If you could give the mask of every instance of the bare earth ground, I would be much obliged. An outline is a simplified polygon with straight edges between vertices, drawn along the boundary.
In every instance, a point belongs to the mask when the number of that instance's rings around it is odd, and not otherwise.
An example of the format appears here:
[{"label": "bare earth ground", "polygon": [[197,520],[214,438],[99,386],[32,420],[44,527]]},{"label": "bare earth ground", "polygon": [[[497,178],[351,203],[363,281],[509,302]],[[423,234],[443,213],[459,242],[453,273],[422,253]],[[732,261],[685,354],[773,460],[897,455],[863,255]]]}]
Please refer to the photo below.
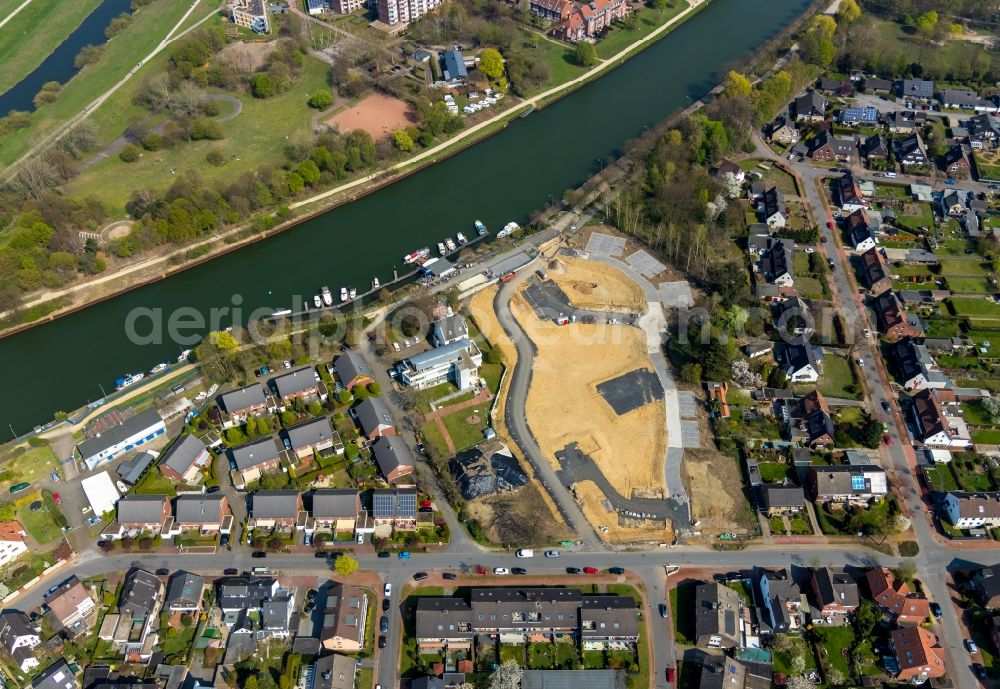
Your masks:
[{"label": "bare earth ground", "polygon": [[261,43],[251,42],[246,43],[240,42],[230,44],[221,51],[221,55],[234,63],[251,71],[257,71],[265,65],[267,56],[272,52],[276,41],[270,41]]},{"label": "bare earth ground", "polygon": [[[663,460],[666,440],[664,426],[665,410],[663,401],[648,404],[619,417],[596,389],[597,384],[638,369],[653,370],[652,364],[646,351],[645,334],[639,329],[618,325],[574,323],[564,326],[539,320],[519,293],[512,302],[512,312],[537,348],[526,406],[529,424],[543,452],[554,466],[559,466],[554,454],[574,442],[593,459],[609,481],[623,496],[631,497],[634,491],[663,489]],[[561,285],[561,276],[549,276]]]},{"label": "bare earth ground", "polygon": [[546,270],[552,279],[556,278],[572,305],[582,309],[599,310],[610,310],[626,312],[642,312],[646,307],[646,300],[642,289],[619,270],[607,264],[562,256],[548,262]]},{"label": "bare earth ground", "polygon": [[702,522],[698,529],[704,534],[714,535],[725,532],[742,533],[748,524],[749,515],[742,489],[742,481],[736,461],[714,449],[686,449],[682,469],[682,476],[691,499],[692,518]]},{"label": "bare earth ground", "polygon": [[468,503],[465,508],[484,528],[491,541],[504,545],[516,543],[520,544],[541,545],[572,538],[572,534],[561,521],[557,521],[549,504],[550,498],[546,492],[540,489],[538,482],[531,481],[515,493],[494,495]]},{"label": "bare earth ground", "polygon": [[608,531],[600,535],[606,542],[635,542],[639,540],[649,539],[658,542],[670,542],[673,538],[673,531],[669,528],[655,528],[640,525],[649,522],[636,522],[636,526],[626,528],[619,525],[617,514],[608,511],[603,504],[604,494],[593,481],[582,481],[573,485],[573,490],[585,516],[595,527],[606,526]]},{"label": "bare earth ground", "polygon": [[410,106],[403,101],[381,94],[374,94],[367,97],[325,121],[329,125],[334,125],[344,132],[361,129],[367,132],[376,140],[387,138],[395,130],[412,124],[412,117]]}]

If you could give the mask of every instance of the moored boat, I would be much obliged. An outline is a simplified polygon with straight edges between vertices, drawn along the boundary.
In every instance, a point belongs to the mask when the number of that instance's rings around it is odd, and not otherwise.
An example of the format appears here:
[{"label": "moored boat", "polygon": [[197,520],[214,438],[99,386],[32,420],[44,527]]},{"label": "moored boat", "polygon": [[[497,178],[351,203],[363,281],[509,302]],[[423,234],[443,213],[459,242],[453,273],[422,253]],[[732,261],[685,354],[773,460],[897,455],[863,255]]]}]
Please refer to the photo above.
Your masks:
[{"label": "moored boat", "polygon": [[349,298],[352,300],[356,298],[357,294],[357,289],[353,287],[352,286],[349,290]]},{"label": "moored boat", "polygon": [[340,301],[345,303],[348,299],[348,291],[346,287],[341,287],[340,290]]},{"label": "moored boat", "polygon": [[117,390],[120,390],[142,380],[145,376],[145,374],[141,372],[130,374],[123,377],[116,379],[115,384]]},{"label": "moored boat", "polygon": [[458,241],[458,245],[463,245],[467,243],[467,241],[468,241],[466,237],[462,232],[458,232],[456,236]]},{"label": "moored boat", "polygon": [[520,229],[519,225],[515,222],[511,221],[504,226],[502,230],[498,232],[496,236],[500,238],[507,236],[516,231]]},{"label": "moored boat", "polygon": [[166,369],[169,365],[165,362],[161,362],[153,367],[149,372],[151,376],[152,375],[160,372]]},{"label": "moored boat", "polygon": [[447,249],[444,242],[438,242],[437,246],[439,254],[442,256],[446,255],[447,251]]},{"label": "moored boat", "polygon": [[373,277],[372,283],[372,287],[373,289],[377,289],[380,287],[380,283],[378,277],[376,276],[377,277]]},{"label": "moored boat", "polygon": [[322,298],[318,295],[314,295],[313,299],[315,307],[320,309],[323,305],[323,303]]},{"label": "moored boat", "polygon": [[323,303],[327,306],[331,306],[333,302],[331,292],[327,286],[323,286],[321,291]]},{"label": "moored boat", "polygon": [[430,253],[429,248],[423,247],[403,257],[404,264],[411,264],[428,257]]},{"label": "moored boat", "polygon": [[477,232],[480,237],[486,235],[487,231],[486,227],[478,218],[475,222],[475,227]]},{"label": "moored boat", "polygon": [[446,244],[449,252],[455,251],[457,247],[453,239],[448,238],[447,240],[446,238]]}]

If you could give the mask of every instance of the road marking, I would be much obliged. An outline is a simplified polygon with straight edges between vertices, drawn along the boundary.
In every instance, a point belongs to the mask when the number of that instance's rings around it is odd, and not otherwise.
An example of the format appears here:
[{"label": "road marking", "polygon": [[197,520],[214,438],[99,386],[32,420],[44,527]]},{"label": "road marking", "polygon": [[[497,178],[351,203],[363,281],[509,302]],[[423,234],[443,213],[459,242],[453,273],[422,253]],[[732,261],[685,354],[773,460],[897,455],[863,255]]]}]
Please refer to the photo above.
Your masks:
[{"label": "road marking", "polygon": [[32,0],[26,0],[4,19],[0,23],[0,28],[1,28],[18,14],[22,10],[30,4]]}]

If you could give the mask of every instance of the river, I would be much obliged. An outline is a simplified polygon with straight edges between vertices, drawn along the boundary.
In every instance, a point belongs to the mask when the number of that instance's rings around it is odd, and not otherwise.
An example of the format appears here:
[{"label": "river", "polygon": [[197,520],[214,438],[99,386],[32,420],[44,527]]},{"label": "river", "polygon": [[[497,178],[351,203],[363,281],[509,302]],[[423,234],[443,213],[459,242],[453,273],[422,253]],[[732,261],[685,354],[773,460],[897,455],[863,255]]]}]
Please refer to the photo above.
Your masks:
[{"label": "river", "polygon": [[478,217],[494,232],[510,219],[524,221],[531,212],[579,184],[627,140],[708,92],[719,80],[718,69],[760,45],[804,11],[810,0],[712,0],[711,4],[649,48],[616,69],[549,107],[517,120],[498,135],[369,196],[312,219],[294,229],[150,285],[0,341],[0,361],[5,362],[6,393],[0,402],[0,429],[11,425],[18,435],[50,419],[55,410],[70,410],[101,396],[99,384],[107,390],[118,375],[147,369],[163,358],[173,360],[182,347],[174,342],[136,346],[126,335],[124,325],[131,310],[152,307],[161,309],[165,317],[183,306],[206,314],[212,308],[231,307],[235,294],[245,311],[262,306],[290,307],[293,294],[308,297],[327,284],[336,293],[342,284],[368,288],[373,275],[389,280],[405,253],[461,231],[473,235],[472,222]]},{"label": "river", "polygon": [[19,82],[0,95],[0,113],[5,114],[12,110],[27,111],[35,110],[33,99],[45,83],[53,81],[65,84],[79,71],[74,64],[75,58],[85,45],[103,45],[107,40],[104,31],[113,19],[124,12],[130,12],[130,0],[104,0],[39,66]]}]

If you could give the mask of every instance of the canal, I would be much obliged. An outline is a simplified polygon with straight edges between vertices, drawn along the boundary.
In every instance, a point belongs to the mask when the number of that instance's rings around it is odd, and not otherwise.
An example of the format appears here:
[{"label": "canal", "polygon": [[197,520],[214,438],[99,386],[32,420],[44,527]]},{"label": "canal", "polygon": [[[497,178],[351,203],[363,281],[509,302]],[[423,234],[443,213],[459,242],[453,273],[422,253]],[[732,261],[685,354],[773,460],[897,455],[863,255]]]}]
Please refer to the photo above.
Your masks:
[{"label": "canal", "polygon": [[33,100],[45,82],[56,81],[64,85],[79,71],[73,62],[82,48],[87,45],[103,45],[107,40],[104,31],[113,19],[124,12],[130,12],[130,0],[104,0],[38,67],[19,82],[0,95],[0,113],[5,114],[12,110],[25,111],[35,111]]},{"label": "canal", "polygon": [[523,222],[531,212],[580,183],[597,170],[602,160],[649,124],[657,122],[705,94],[719,81],[718,69],[757,47],[798,16],[810,0],[712,0],[711,4],[667,36],[620,67],[547,108],[517,120],[498,135],[380,191],[311,220],[294,229],[150,285],[0,341],[0,361],[5,362],[6,393],[0,402],[0,428],[20,434],[50,419],[55,410],[70,410],[99,397],[119,374],[150,369],[158,360],[174,359],[183,346],[173,342],[137,345],[126,336],[125,325],[131,311],[146,308],[160,309],[164,320],[178,308],[196,309],[202,313],[239,303],[244,312],[262,306],[291,307],[293,295],[308,298],[326,284],[336,293],[342,284],[367,289],[374,274],[387,281],[405,253],[422,246],[431,246],[458,231],[473,233],[472,222],[478,217],[494,232],[511,219]]}]

